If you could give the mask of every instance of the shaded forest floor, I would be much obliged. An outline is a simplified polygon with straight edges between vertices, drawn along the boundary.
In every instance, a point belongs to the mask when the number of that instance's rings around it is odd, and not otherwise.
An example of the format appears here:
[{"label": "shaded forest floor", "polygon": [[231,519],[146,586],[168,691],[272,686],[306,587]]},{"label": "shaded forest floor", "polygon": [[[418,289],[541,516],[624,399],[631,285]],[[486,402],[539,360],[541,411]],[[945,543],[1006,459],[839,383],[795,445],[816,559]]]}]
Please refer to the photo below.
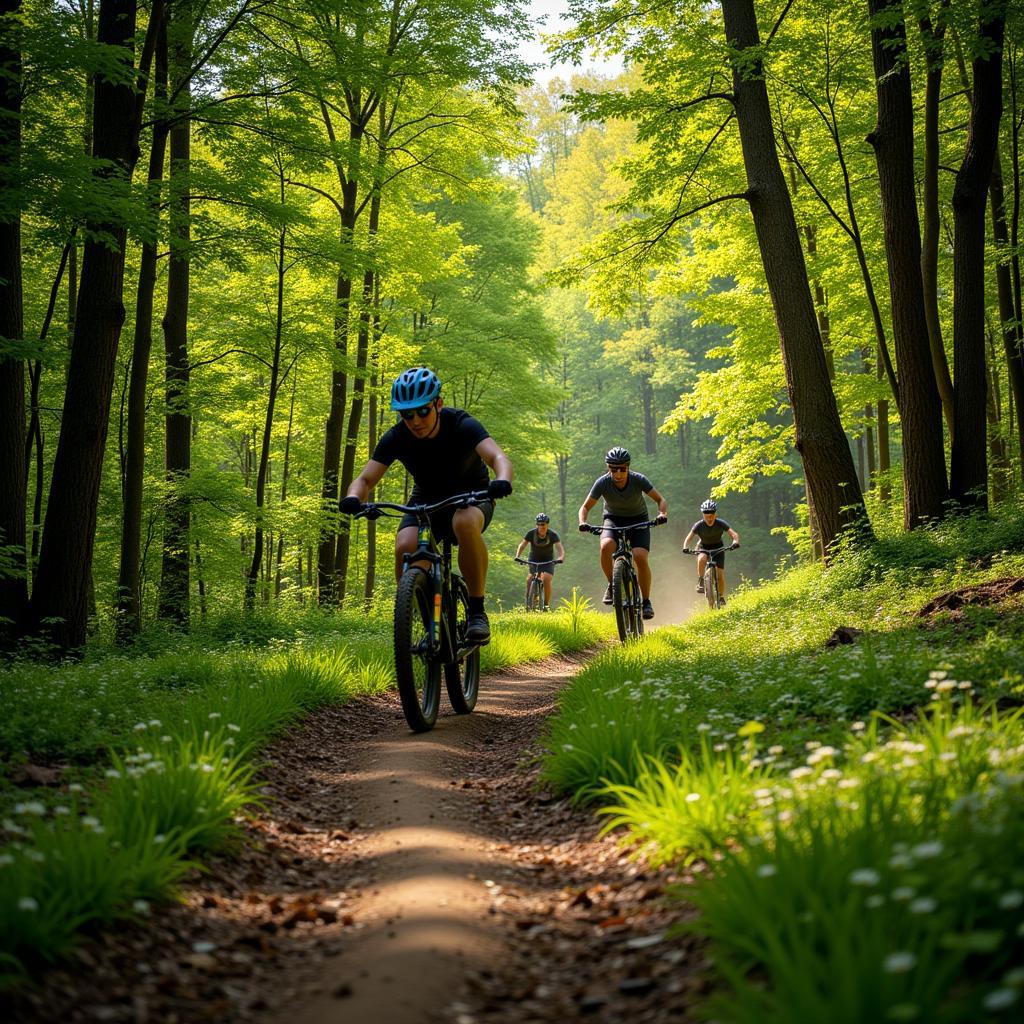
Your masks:
[{"label": "shaded forest floor", "polygon": [[593,816],[537,788],[537,767],[522,755],[534,747],[574,662],[556,659],[487,678],[478,710],[469,718],[445,717],[428,736],[410,736],[393,699],[379,696],[316,711],[269,747],[260,769],[269,810],[246,825],[243,847],[189,883],[184,904],[154,916],[153,923],[99,935],[80,947],[71,966],[48,973],[43,987],[25,995],[15,1015],[18,1021],[188,1021],[263,1019],[419,1021],[506,1021],[575,1019],[656,1021],[686,1019],[689,1005],[705,985],[703,954],[695,938],[666,938],[666,928],[679,912],[662,898],[674,874],[649,871],[624,855],[611,838],[600,838]]}]

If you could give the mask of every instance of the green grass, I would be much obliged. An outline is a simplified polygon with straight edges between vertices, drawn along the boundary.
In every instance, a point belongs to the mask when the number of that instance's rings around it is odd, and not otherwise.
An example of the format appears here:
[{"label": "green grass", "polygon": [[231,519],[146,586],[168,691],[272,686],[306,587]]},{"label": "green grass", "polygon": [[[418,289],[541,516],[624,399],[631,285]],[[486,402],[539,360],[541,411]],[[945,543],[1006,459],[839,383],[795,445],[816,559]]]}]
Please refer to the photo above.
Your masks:
[{"label": "green grass", "polygon": [[[596,805],[610,828],[656,863],[705,864],[678,894],[702,911],[693,928],[711,938],[720,985],[706,1010],[715,1020],[775,1024],[912,1020],[957,1023],[1012,1018],[1024,998],[1024,616],[1022,601],[919,620],[913,613],[940,592],[1004,576],[1024,575],[1024,519],[1018,511],[1001,520],[963,520],[907,537],[886,536],[870,549],[846,552],[828,572],[812,565],[793,569],[771,584],[737,594],[725,613],[704,613],[681,627],[663,630],[629,649],[605,651],[577,676],[549,727],[543,772],[552,784]],[[856,644],[827,650],[823,643],[840,624],[866,631]]]},{"label": "green grass", "polygon": [[[238,817],[260,804],[255,754],[279,731],[319,705],[343,702],[358,694],[386,692],[394,685],[390,619],[383,617],[313,615],[307,629],[265,616],[243,624],[239,639],[227,635],[238,622],[219,623],[188,638],[147,637],[133,656],[96,646],[82,662],[52,666],[30,661],[14,662],[0,671],[0,768],[0,989],[22,983],[37,964],[66,955],[83,928],[146,916],[154,902],[168,899],[190,867],[212,853],[227,851],[238,835]],[[494,641],[482,654],[486,671],[589,647],[610,633],[609,617],[566,612],[544,615],[502,614],[493,618]],[[23,791],[5,781],[21,764],[64,764],[63,785]]]}]

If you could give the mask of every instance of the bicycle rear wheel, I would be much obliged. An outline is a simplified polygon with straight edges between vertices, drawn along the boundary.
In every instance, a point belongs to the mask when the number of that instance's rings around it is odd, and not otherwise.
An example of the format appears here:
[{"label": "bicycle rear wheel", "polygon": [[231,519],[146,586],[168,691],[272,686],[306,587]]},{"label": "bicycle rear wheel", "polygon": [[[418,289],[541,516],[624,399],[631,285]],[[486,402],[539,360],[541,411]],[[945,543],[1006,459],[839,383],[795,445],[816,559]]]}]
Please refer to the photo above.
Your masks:
[{"label": "bicycle rear wheel", "polygon": [[394,643],[396,676],[403,712],[410,728],[415,732],[424,732],[433,728],[439,710],[441,666],[430,649],[430,630],[433,612],[433,587],[430,577],[419,568],[414,567],[407,570],[400,579],[396,594],[394,628]]},{"label": "bicycle rear wheel", "polygon": [[[460,661],[444,664],[445,683],[450,702],[455,712],[459,714],[468,714],[475,708],[479,693],[480,665],[480,649],[477,647]],[[468,620],[468,594],[464,582],[457,578],[453,582],[454,588],[455,622],[451,624],[455,638],[455,645],[457,649],[463,644]]]}]

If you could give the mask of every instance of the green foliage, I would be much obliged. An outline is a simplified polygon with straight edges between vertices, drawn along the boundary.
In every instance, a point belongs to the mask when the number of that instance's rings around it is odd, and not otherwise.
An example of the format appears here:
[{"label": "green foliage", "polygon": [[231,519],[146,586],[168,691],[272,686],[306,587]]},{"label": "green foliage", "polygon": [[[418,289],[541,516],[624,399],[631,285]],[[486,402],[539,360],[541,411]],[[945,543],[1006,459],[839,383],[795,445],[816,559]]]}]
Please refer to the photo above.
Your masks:
[{"label": "green foliage", "polygon": [[[734,598],[725,612],[700,614],[686,624],[598,657],[574,680],[549,728],[544,772],[549,781],[598,806],[608,829],[622,829],[622,841],[655,863],[705,864],[676,894],[703,912],[688,927],[712,939],[712,957],[724,983],[707,1008],[718,1019],[748,1022],[923,1020],[967,1024],[1015,1003],[1024,987],[1024,875],[1020,867],[1024,797],[1024,616],[1021,604],[963,608],[922,621],[914,615],[930,598],[954,588],[1024,573],[1020,511],[997,518],[958,519],[911,535],[885,532],[871,549],[845,551],[828,570],[806,565]],[[840,625],[865,629],[854,645],[824,648],[824,640]]]}]

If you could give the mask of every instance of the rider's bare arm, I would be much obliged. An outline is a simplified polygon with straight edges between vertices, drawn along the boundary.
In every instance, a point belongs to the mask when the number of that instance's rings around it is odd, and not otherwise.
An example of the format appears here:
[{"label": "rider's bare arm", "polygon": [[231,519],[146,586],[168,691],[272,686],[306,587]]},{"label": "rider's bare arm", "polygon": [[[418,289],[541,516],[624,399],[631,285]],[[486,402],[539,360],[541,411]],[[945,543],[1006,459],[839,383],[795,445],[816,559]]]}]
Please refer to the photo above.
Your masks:
[{"label": "rider's bare arm", "polygon": [[696,537],[695,533],[692,530],[687,536],[682,547],[686,548],[690,548],[692,544]]},{"label": "rider's bare arm", "polygon": [[728,531],[732,539],[735,543],[739,543],[740,539],[738,533],[734,530],[730,528]]},{"label": "rider's bare arm", "polygon": [[487,465],[492,469],[495,474],[496,479],[502,479],[511,482],[514,474],[511,461],[501,448],[492,438],[487,437],[476,446],[476,451]]},{"label": "rider's bare arm", "polygon": [[656,489],[652,488],[647,494],[648,497],[658,503],[659,514],[667,518],[667,503],[665,499]]},{"label": "rider's bare arm", "polygon": [[556,559],[560,560],[564,560],[564,545],[560,540],[555,546]]},{"label": "rider's bare arm", "polygon": [[370,459],[366,464],[360,474],[354,479],[347,492],[347,496],[354,496],[362,502],[366,501],[369,494],[384,475],[389,467],[385,464]]},{"label": "rider's bare arm", "polygon": [[586,524],[589,511],[596,504],[596,500],[588,495],[578,512],[578,518],[581,525]]},{"label": "rider's bare arm", "polygon": [[514,557],[519,559],[527,543],[525,539],[520,542]]}]

